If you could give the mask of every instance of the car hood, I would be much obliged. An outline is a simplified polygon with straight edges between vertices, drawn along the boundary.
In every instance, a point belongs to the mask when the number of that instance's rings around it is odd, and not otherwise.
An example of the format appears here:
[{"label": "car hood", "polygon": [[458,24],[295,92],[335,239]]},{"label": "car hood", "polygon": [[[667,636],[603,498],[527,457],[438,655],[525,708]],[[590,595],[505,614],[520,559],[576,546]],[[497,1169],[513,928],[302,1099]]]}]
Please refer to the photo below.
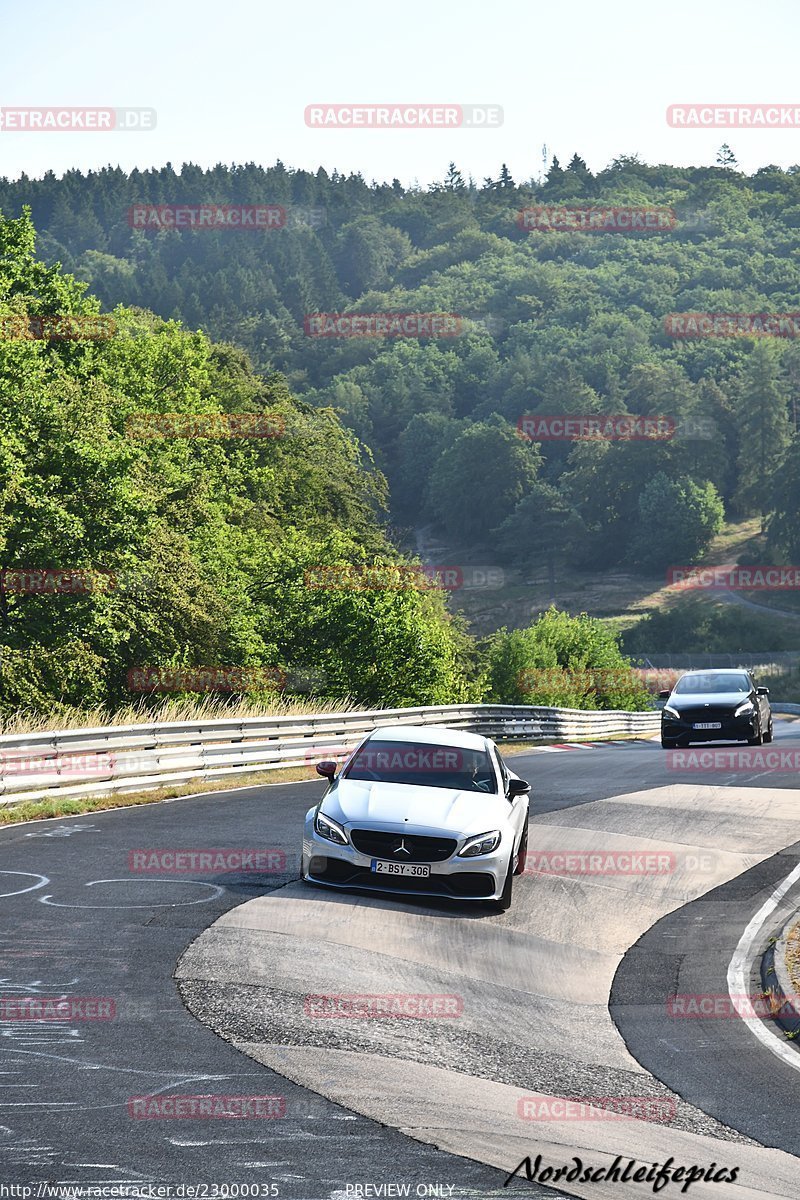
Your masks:
[{"label": "car hood", "polygon": [[743,703],[749,698],[754,699],[746,693],[739,693],[735,694],[723,692],[719,693],[705,693],[678,695],[673,694],[666,703],[671,707],[679,711],[685,708],[701,708],[705,706],[729,708],[733,710]]},{"label": "car hood", "polygon": [[486,832],[504,826],[512,807],[505,798],[496,794],[432,787],[417,787],[412,785],[342,779],[323,799],[322,812],[342,824],[357,827],[399,829],[413,827],[461,836]]}]

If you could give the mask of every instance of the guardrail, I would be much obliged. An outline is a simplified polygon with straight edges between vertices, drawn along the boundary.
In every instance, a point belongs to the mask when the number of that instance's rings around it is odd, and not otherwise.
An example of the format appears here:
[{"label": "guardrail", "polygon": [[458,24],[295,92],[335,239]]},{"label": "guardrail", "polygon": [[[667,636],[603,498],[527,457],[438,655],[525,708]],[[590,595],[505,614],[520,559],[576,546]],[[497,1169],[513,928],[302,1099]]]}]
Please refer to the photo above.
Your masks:
[{"label": "guardrail", "polygon": [[495,737],[531,740],[600,738],[617,734],[653,734],[658,730],[659,712],[592,711],[509,705],[451,705],[355,712],[271,717],[229,718],[196,722],[185,721],[4,735],[0,736],[0,806],[25,801],[139,790],[310,764],[324,757],[342,759],[369,730],[382,725],[446,725]]}]

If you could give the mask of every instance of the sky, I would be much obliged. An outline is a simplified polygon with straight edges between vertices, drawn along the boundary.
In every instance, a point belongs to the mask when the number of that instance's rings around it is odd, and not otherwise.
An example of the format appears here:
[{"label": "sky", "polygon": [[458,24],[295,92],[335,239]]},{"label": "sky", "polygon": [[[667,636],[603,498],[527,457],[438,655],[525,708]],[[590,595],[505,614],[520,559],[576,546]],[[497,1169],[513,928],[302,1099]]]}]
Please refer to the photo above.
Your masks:
[{"label": "sky", "polygon": [[[0,128],[0,176],[14,178],[117,165],[127,170],[188,161],[201,164],[283,161],[288,167],[361,172],[367,180],[427,184],[443,178],[450,160],[475,181],[496,177],[503,162],[518,182],[542,174],[543,146],[565,164],[576,150],[595,171],[624,154],[677,165],[714,165],[718,148],[726,141],[747,173],[772,162],[785,168],[800,161],[800,124],[777,129],[671,129],[666,108],[679,104],[800,104],[797,56],[800,10],[797,0],[650,0],[460,0],[384,0],[371,4],[349,0],[176,0],[127,0],[41,0],[27,7],[12,0],[0,0],[0,108],[77,106],[156,109],[155,130],[39,131]],[[305,123],[307,105],[394,104],[492,105],[502,109],[502,122],[490,128],[311,128]]]}]

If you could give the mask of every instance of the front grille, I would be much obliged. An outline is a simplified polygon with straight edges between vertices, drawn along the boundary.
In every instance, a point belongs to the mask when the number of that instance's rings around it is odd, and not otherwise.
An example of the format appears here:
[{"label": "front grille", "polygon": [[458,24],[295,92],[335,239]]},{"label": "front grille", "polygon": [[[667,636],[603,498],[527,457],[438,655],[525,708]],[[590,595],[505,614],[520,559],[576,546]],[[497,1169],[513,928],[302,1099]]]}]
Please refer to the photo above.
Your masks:
[{"label": "front grille", "polygon": [[323,882],[336,883],[343,886],[364,887],[386,891],[394,890],[444,896],[482,898],[491,896],[495,890],[495,880],[491,874],[485,873],[460,872],[449,875],[432,875],[427,878],[420,878],[380,875],[338,859],[314,857],[310,864],[311,876]]},{"label": "front grille", "polygon": [[692,724],[696,722],[728,722],[732,720],[735,709],[739,705],[732,707],[711,706],[707,708],[703,706],[682,708],[681,717],[683,721]]},{"label": "front grille", "polygon": [[[351,842],[360,853],[373,857],[399,862],[430,863],[444,861],[453,855],[457,847],[457,839],[419,835],[408,835],[372,830],[355,829],[350,832]],[[396,851],[402,840],[408,853]]]}]

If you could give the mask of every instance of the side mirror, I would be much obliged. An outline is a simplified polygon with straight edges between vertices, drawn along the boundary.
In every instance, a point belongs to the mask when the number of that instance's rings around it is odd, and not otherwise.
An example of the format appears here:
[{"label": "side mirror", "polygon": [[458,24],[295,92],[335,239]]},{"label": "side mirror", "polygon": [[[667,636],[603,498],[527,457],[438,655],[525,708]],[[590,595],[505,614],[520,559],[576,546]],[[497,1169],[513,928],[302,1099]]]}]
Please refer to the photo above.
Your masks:
[{"label": "side mirror", "polygon": [[660,690],[658,693],[658,699],[668,699],[671,693],[670,690]]},{"label": "side mirror", "polygon": [[757,686],[756,691],[757,695],[761,695],[768,696],[769,694],[769,688],[765,686]]},{"label": "side mirror", "polygon": [[507,794],[510,799],[523,794],[530,790],[530,784],[525,780],[512,778],[509,781]]},{"label": "side mirror", "polygon": [[316,768],[317,773],[321,776],[332,780],[336,774],[337,764],[334,760],[325,760],[317,763]]}]

